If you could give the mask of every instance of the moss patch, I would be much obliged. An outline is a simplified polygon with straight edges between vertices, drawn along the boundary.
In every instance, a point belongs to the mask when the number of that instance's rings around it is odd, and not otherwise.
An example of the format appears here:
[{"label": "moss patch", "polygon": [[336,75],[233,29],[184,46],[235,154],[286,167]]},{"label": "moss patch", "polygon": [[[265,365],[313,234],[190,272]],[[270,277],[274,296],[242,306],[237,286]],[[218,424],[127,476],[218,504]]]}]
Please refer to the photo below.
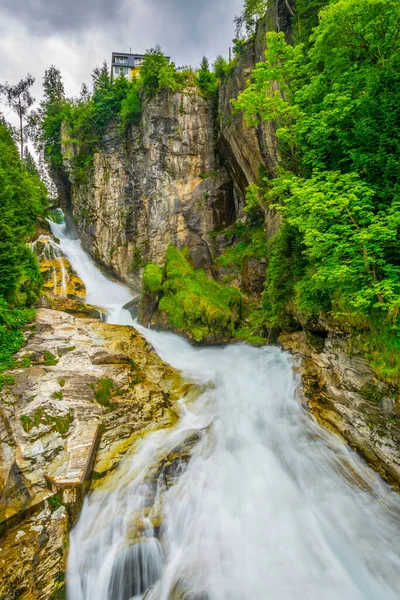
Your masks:
[{"label": "moss patch", "polygon": [[112,379],[108,378],[104,378],[99,380],[98,381],[96,387],[94,391],[96,400],[99,404],[107,408],[113,408],[113,407],[110,401],[111,395],[114,389],[114,383]]},{"label": "moss patch", "polygon": [[34,427],[38,427],[42,424],[52,426],[56,431],[62,435],[65,435],[69,430],[70,426],[73,421],[73,415],[71,410],[66,415],[60,416],[49,415],[45,413],[44,407],[37,409],[32,417],[25,415],[20,415],[20,421],[23,428],[26,433],[29,433]]},{"label": "moss patch", "polygon": [[184,332],[197,342],[207,339],[222,340],[228,339],[233,336],[240,317],[241,309],[241,295],[239,291],[232,287],[223,286],[207,277],[203,270],[193,268],[187,248],[179,250],[169,245],[166,256],[161,288],[161,298],[159,304],[159,311],[165,315],[169,325],[175,330]]},{"label": "moss patch", "polygon": [[47,366],[53,366],[57,365],[58,361],[55,355],[53,355],[50,351],[46,350],[44,353],[44,365]]},{"label": "moss patch", "polygon": [[161,289],[162,280],[163,276],[163,272],[162,268],[154,264],[149,264],[144,268],[143,279],[143,286],[145,290],[148,290],[154,294],[157,294]]}]

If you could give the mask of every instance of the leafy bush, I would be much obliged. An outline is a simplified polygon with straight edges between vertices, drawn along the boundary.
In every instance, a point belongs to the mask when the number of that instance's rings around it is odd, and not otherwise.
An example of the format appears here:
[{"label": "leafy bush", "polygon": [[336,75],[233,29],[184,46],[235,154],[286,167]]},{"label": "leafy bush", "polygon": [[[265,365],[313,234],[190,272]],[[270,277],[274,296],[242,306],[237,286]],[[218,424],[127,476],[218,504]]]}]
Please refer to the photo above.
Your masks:
[{"label": "leafy bush", "polygon": [[121,102],[120,119],[120,126],[123,132],[131,125],[139,122],[142,110],[142,104],[140,94],[140,80],[132,81],[131,87],[126,96]]}]

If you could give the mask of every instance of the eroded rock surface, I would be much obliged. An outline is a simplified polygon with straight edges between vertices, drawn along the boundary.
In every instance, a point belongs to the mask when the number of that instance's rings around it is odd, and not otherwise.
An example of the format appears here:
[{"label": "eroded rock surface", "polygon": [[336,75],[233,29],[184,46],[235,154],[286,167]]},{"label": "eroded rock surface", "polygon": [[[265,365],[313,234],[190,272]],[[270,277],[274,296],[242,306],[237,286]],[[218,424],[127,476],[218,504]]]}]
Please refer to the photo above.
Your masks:
[{"label": "eroded rock surface", "polygon": [[27,599],[59,600],[65,598],[65,587],[64,576],[66,563],[69,520],[65,507],[61,506],[54,509],[48,507],[23,522],[8,529],[0,539],[0,600],[7,600]]},{"label": "eroded rock surface", "polygon": [[399,489],[400,485],[400,399],[396,390],[378,380],[363,359],[357,354],[349,354],[346,337],[330,333],[326,340],[305,332],[281,335],[280,341],[284,349],[288,350],[301,360],[299,370],[302,376],[308,407],[322,425],[340,435],[355,449],[362,453],[374,469]]},{"label": "eroded rock surface", "polygon": [[162,264],[168,245],[188,246],[196,266],[210,267],[213,253],[213,240],[209,233],[226,227],[233,222],[235,215],[232,183],[224,168],[217,165],[214,144],[215,113],[212,103],[201,96],[197,89],[189,88],[183,92],[175,93],[162,92],[150,101],[144,101],[141,125],[133,126],[127,139],[123,140],[115,128],[109,127],[104,140],[104,149],[95,155],[93,175],[85,185],[74,182],[71,166],[77,149],[68,141],[68,133],[64,131],[64,165],[72,183],[72,210],[84,247],[98,260],[129,283],[140,283],[140,268],[148,262]]},{"label": "eroded rock surface", "polygon": [[[169,426],[177,420],[173,403],[188,391],[188,387],[177,372],[164,364],[141,335],[132,328],[109,325],[97,319],[80,319],[64,312],[42,308],[37,311],[36,329],[16,358],[18,366],[11,373],[14,383],[4,387],[0,394],[0,534],[0,561],[9,566],[10,571],[0,570],[0,598],[48,599],[57,591],[62,573],[69,525],[78,515],[86,486],[95,468],[96,483],[112,470],[137,437],[154,428]],[[43,578],[34,576],[32,569],[43,574]],[[7,595],[12,587],[14,595]],[[36,555],[33,563],[30,555]]]}]

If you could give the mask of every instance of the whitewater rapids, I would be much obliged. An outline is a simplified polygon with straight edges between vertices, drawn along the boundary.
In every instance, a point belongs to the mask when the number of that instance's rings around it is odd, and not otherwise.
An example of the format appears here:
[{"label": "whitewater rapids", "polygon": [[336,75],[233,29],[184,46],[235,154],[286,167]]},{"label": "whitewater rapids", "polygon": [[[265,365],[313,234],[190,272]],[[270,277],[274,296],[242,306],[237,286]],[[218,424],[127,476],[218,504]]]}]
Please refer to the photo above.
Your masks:
[{"label": "whitewater rapids", "polygon": [[[67,576],[68,600],[127,600],[143,598],[154,600],[397,600],[400,596],[400,497],[338,438],[324,431],[302,408],[292,358],[275,347],[256,348],[238,344],[215,348],[194,348],[178,336],[146,330],[136,324],[121,306],[131,299],[130,291],[102,275],[77,241],[69,238],[64,225],[50,224],[62,250],[87,287],[87,302],[107,308],[110,322],[133,325],[149,340],[161,358],[197,383],[211,384],[193,404],[182,401],[180,420],[175,427],[148,434],[124,460],[109,483],[86,498],[80,519],[71,534]],[[149,467],[159,462],[196,431],[199,437],[190,460],[168,491],[155,497],[163,518],[160,532],[155,530],[146,506],[147,476]],[[144,532],[142,543],[128,546],[132,515],[142,519]]]}]

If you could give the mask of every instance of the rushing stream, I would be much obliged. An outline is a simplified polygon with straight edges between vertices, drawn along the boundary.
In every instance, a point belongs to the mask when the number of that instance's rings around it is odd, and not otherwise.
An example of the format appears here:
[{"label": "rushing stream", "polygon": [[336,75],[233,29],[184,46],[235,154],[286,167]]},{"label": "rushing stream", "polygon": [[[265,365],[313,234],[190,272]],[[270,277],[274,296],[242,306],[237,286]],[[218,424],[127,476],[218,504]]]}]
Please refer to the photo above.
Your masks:
[{"label": "rushing stream", "polygon": [[[60,239],[61,248],[87,287],[87,302],[106,307],[112,323],[130,324],[140,330],[164,360],[198,383],[212,383],[194,403],[182,399],[181,418],[175,427],[150,433],[135,447],[135,452],[126,457],[109,483],[86,499],[79,521],[72,532],[67,576],[69,600],[128,600],[132,598],[153,600],[397,600],[400,596],[400,498],[336,437],[322,430],[303,409],[296,392],[299,383],[293,371],[291,357],[272,347],[258,349],[242,345],[196,349],[178,336],[150,331],[133,324],[129,313],[120,307],[132,298],[128,290],[104,277],[81,248],[79,241],[67,239],[65,227],[52,224],[53,234]],[[146,504],[149,470],[197,431],[198,435],[191,458],[169,489],[157,495],[153,512],[163,515],[159,531]],[[143,536],[139,544],[128,545],[133,518],[142,520]]]}]

